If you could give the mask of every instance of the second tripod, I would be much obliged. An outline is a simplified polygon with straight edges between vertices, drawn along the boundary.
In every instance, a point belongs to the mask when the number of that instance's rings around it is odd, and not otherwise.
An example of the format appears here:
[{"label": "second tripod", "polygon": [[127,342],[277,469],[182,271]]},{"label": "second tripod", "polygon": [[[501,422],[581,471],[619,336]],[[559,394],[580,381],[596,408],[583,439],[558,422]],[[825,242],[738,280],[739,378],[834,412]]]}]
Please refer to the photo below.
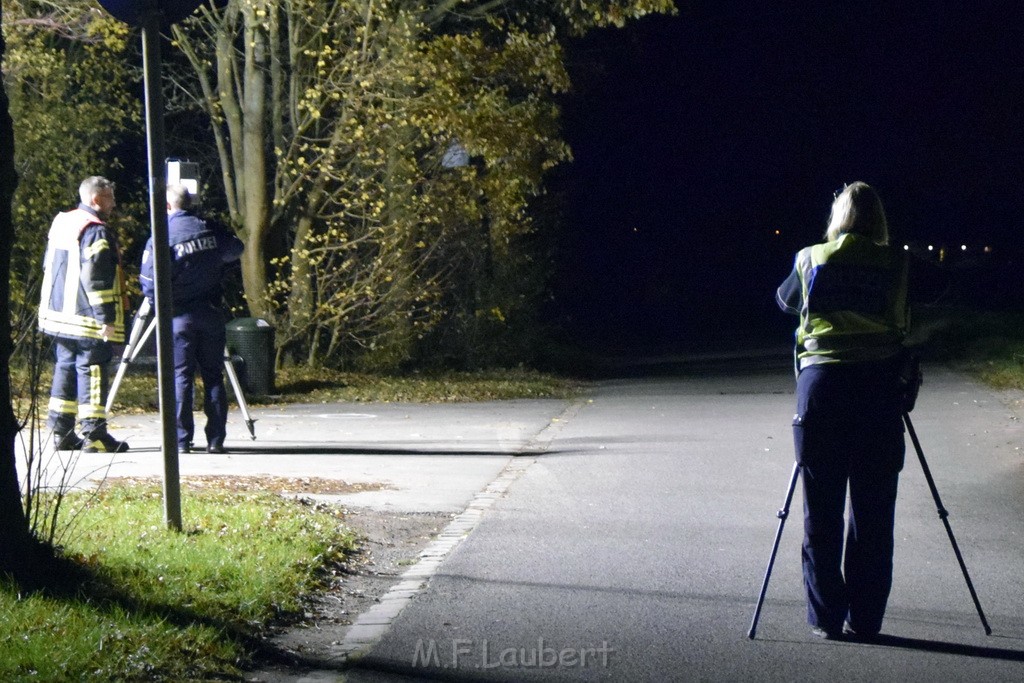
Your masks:
[{"label": "second tripod", "polygon": [[[136,359],[155,328],[156,319],[148,299],[144,298],[135,316],[130,334],[108,394],[106,409],[109,414],[120,385],[128,368]],[[225,370],[251,438],[256,439],[254,425],[255,419],[251,418],[243,392],[228,349],[225,348],[223,361]]]}]

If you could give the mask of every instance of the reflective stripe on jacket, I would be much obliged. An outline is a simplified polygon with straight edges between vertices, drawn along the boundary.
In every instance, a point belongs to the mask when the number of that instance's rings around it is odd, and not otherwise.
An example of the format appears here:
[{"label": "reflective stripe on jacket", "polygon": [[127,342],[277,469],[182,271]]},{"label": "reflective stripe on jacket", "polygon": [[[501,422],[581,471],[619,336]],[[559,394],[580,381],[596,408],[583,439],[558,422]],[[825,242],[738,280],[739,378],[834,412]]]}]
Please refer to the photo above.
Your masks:
[{"label": "reflective stripe on jacket", "polygon": [[805,248],[797,254],[794,271],[800,282],[799,325],[796,336],[798,358],[801,368],[817,363],[879,360],[892,357],[901,352],[903,340],[910,326],[907,292],[908,259],[904,253],[890,246],[879,245],[862,236],[847,233],[837,240]]},{"label": "reflective stripe on jacket", "polygon": [[107,341],[124,342],[124,321],[123,279],[116,240],[97,216],[81,208],[58,214],[51,225],[45,258],[38,317],[39,328],[46,333],[56,336],[102,340],[103,325],[111,325],[116,332]]}]

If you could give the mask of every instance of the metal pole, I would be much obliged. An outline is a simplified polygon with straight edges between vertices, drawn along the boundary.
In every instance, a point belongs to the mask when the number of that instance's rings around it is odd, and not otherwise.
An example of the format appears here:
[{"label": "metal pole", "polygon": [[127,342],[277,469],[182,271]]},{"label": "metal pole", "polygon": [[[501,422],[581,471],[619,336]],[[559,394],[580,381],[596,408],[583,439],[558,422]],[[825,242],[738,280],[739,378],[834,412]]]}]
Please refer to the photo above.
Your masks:
[{"label": "metal pole", "polygon": [[924,474],[937,508],[937,513],[942,521],[965,580],[969,591],[985,631],[986,635],[991,635],[992,631],[985,616],[965,563],[948,520],[948,512],[943,506],[936,486],[927,463],[920,443],[911,421],[908,413],[904,413],[903,418],[919,459]]},{"label": "metal pole", "polygon": [[777,512],[777,516],[780,520],[770,557],[764,577],[758,600],[748,633],[748,639],[755,639],[757,626],[773,567],[776,557],[785,523],[788,517],[791,502],[802,466],[795,462],[783,508]]},{"label": "metal pole", "polygon": [[161,63],[159,30],[161,14],[155,0],[149,0],[144,11],[142,31],[145,103],[149,177],[149,193],[155,276],[155,303],[157,326],[157,345],[159,404],[162,428],[162,449],[164,464],[164,488],[165,522],[169,529],[180,531],[182,527],[176,420],[171,323],[172,315],[170,285],[170,255],[167,226],[163,109],[160,79]]}]

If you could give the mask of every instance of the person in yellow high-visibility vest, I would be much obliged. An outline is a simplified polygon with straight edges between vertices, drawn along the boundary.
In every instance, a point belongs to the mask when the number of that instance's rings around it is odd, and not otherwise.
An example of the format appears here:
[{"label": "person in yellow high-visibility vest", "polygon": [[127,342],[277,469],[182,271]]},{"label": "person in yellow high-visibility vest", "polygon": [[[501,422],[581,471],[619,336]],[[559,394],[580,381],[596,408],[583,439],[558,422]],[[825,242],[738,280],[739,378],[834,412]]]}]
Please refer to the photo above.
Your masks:
[{"label": "person in yellow high-visibility vest", "polygon": [[[835,640],[845,633],[871,639],[880,631],[892,582],[895,507],[899,474],[904,464],[903,399],[900,370],[905,357],[903,343],[909,327],[908,292],[908,258],[904,251],[889,245],[888,225],[883,205],[873,187],[856,181],[836,193],[824,242],[800,250],[792,272],[776,292],[777,303],[785,311],[800,316],[796,333],[797,405],[793,423],[796,455],[803,477],[805,524],[802,559],[809,622],[815,635]],[[844,511],[849,486],[849,517],[844,544]]]}]

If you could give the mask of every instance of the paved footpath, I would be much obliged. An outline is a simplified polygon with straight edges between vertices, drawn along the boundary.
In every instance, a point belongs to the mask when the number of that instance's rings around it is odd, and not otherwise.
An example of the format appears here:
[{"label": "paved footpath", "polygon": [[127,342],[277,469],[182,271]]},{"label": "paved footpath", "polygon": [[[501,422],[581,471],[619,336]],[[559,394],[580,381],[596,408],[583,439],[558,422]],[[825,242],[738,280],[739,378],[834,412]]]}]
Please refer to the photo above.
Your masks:
[{"label": "paved footpath", "polygon": [[[205,475],[312,477],[340,480],[366,488],[360,492],[328,496],[349,506],[375,508],[399,512],[462,512],[477,493],[487,488],[514,456],[529,454],[543,442],[542,434],[568,406],[558,399],[457,404],[323,404],[249,408],[257,438],[251,439],[241,414],[232,410],[228,422],[227,455],[207,455],[202,435],[203,415],[196,413],[198,452],[178,455],[181,477]],[[163,476],[164,464],[160,449],[161,420],[157,414],[111,416],[110,432],[120,439],[128,440],[132,450],[123,454],[46,453],[44,468],[52,485],[56,485],[62,462],[71,465],[65,480],[71,486],[90,487],[107,477]],[[24,461],[19,470],[24,482]]]}]

